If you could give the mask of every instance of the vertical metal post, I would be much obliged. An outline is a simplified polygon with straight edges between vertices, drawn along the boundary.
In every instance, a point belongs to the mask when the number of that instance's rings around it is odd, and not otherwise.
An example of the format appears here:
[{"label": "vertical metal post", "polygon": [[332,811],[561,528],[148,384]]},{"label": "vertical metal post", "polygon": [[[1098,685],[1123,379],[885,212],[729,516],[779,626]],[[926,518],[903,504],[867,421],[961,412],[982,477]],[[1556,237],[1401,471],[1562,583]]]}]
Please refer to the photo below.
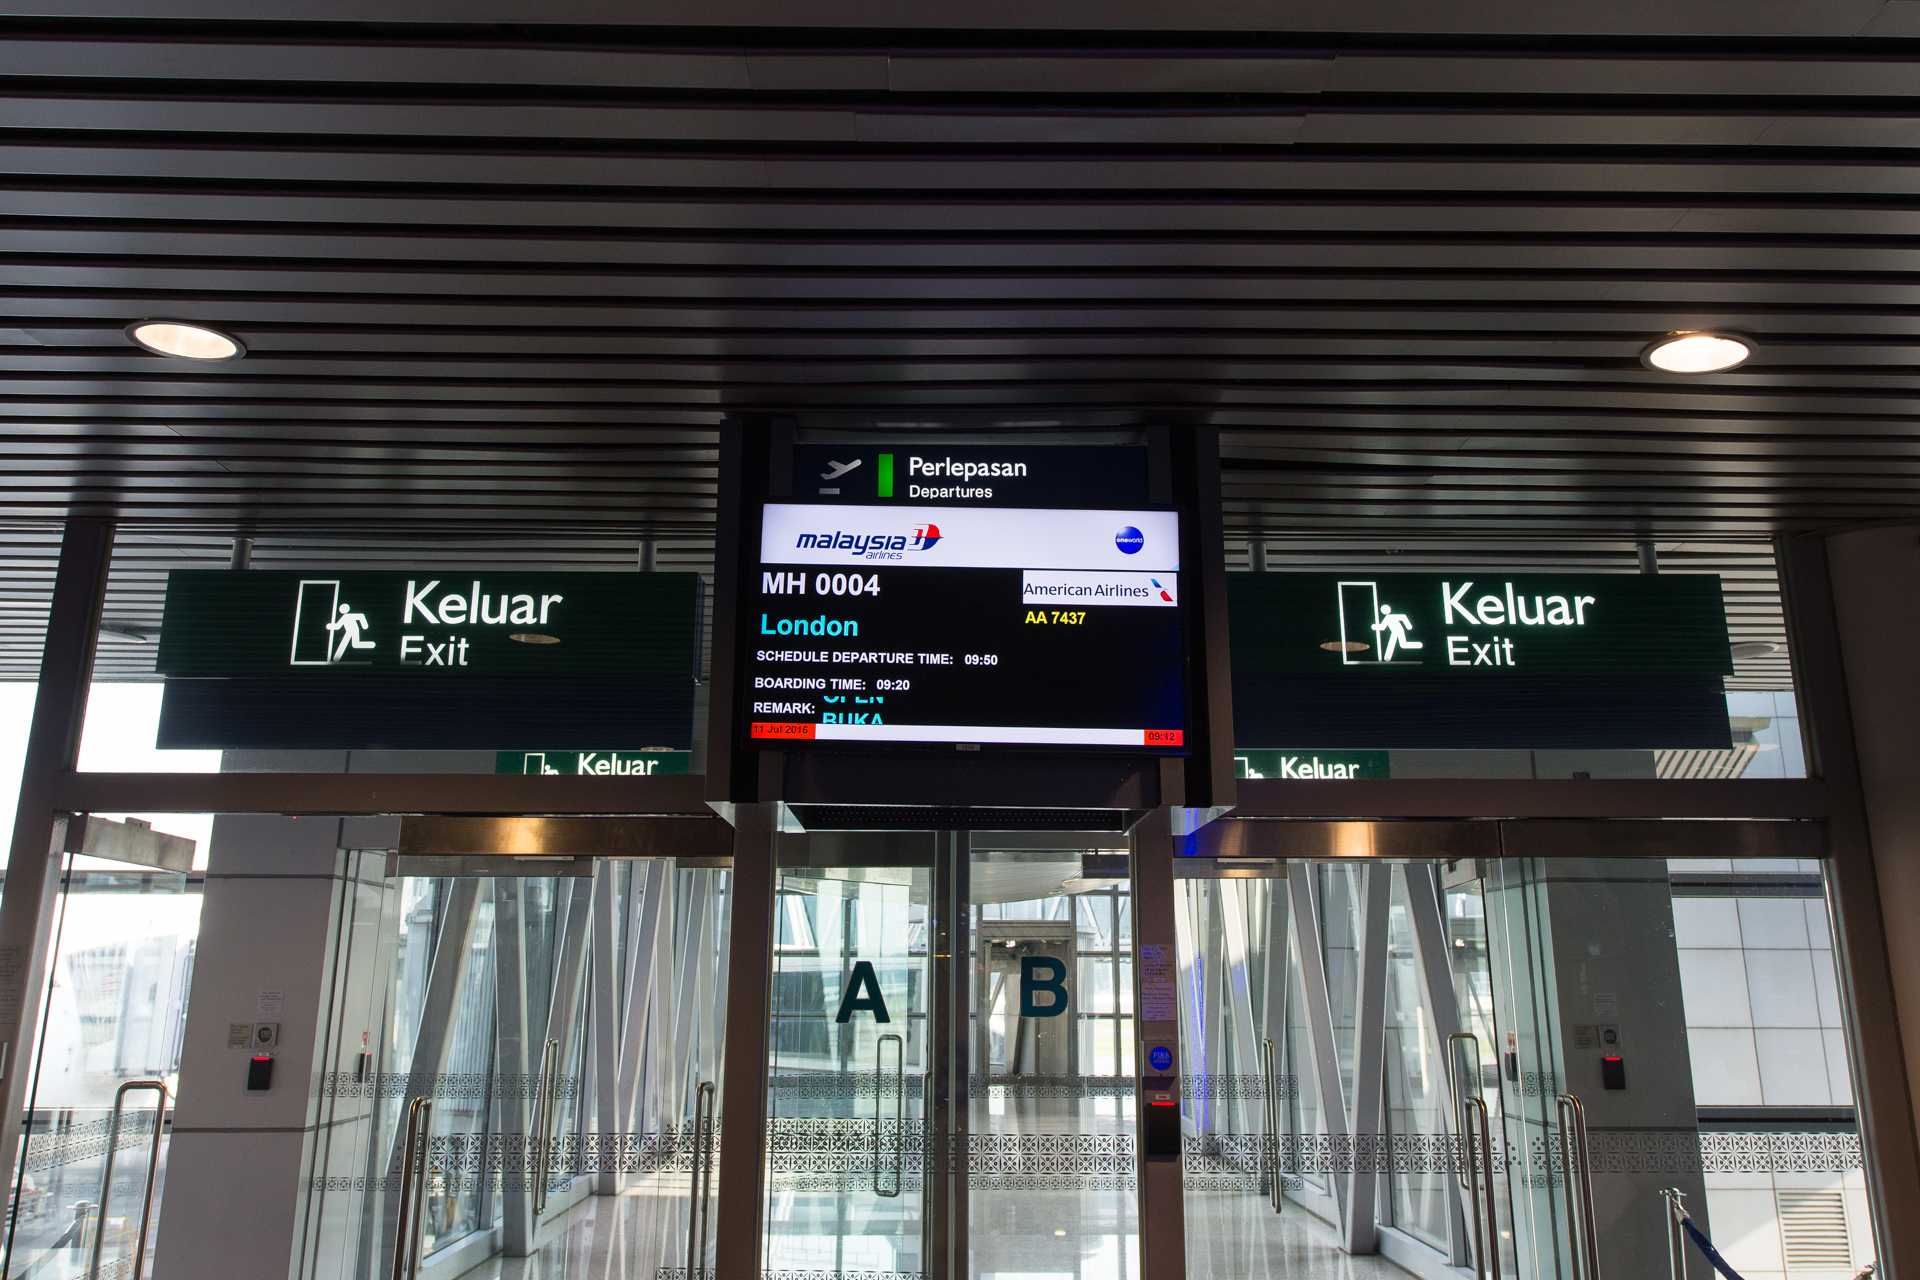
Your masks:
[{"label": "vertical metal post", "polygon": [[[525,886],[522,877],[499,877],[492,881],[495,901],[494,938],[497,1070],[507,1083],[500,1096],[500,1129],[506,1135],[526,1135],[535,1094],[527,993]],[[527,1257],[533,1249],[533,1221],[531,1187],[536,1161],[528,1143],[521,1164],[522,1177],[502,1180],[503,1253],[509,1257]]]},{"label": "vertical metal post", "polygon": [[[1462,1113],[1455,1063],[1454,1036],[1461,1033],[1458,1007],[1435,867],[1428,863],[1404,867],[1411,931],[1426,1004],[1432,1018],[1432,1033],[1443,1051],[1452,1104],[1449,1131],[1457,1144],[1460,1139]],[[1449,1264],[1465,1266],[1470,1258],[1466,1215],[1473,1212],[1472,1206],[1462,1203],[1460,1179],[1447,1180],[1449,1212]]]},{"label": "vertical metal post", "polygon": [[[0,1149],[9,1181],[16,1171],[27,1085],[31,1078],[30,1048],[43,992],[53,907],[60,879],[56,819],[47,790],[57,775],[74,770],[77,763],[99,623],[109,573],[114,534],[111,523],[71,518],[65,527],[51,605],[0,908],[0,1060],[4,1090],[0,1097]],[[10,1259],[0,1259],[1,1271]]]},{"label": "vertical metal post", "polygon": [[969,1037],[967,1028],[970,931],[970,837],[964,832],[946,831],[936,837],[930,932],[932,944],[928,1101],[923,1148],[924,1266],[929,1280],[966,1280],[966,1258]]},{"label": "vertical metal post", "polygon": [[[593,1189],[596,1195],[610,1195],[619,1192],[618,1154],[628,1122],[620,1101],[621,1010],[618,995],[618,913],[615,907],[617,877],[620,869],[612,860],[601,858],[595,864],[591,958],[591,1028],[597,1115],[594,1128],[599,1136],[600,1149]],[[639,874],[629,874],[630,894],[640,882]]]},{"label": "vertical metal post", "polygon": [[1345,1227],[1346,1249],[1349,1254],[1367,1254],[1376,1251],[1375,1208],[1386,1143],[1382,1113],[1391,866],[1383,863],[1363,867],[1360,951],[1356,1003],[1353,1115],[1353,1171],[1349,1181]]},{"label": "vertical metal post", "polygon": [[[1177,1009],[1165,1007],[1171,993],[1154,987],[1156,973],[1171,974],[1177,966],[1177,904],[1174,871],[1175,844],[1171,810],[1159,807],[1134,827],[1131,865],[1135,947],[1135,1007],[1138,1018],[1136,1080],[1179,1074]],[[1153,1153],[1146,1090],[1136,1083],[1136,1115],[1140,1126],[1137,1217],[1140,1233],[1141,1280],[1184,1280],[1186,1259],[1182,1152],[1177,1148],[1166,1154]],[[1147,1058],[1156,1046],[1174,1046],[1170,1071],[1156,1068]]]},{"label": "vertical metal post", "polygon": [[720,1202],[727,1207],[728,1228],[717,1238],[713,1280],[760,1280],[765,1190],[766,1080],[769,1060],[768,1025],[773,953],[773,911],[775,903],[774,806],[742,805],[735,807],[731,918],[727,932],[729,984],[724,1053],[725,1068],[720,1113]]},{"label": "vertical metal post", "polygon": [[[1213,883],[1219,895],[1218,917],[1223,925],[1225,993],[1234,1045],[1235,1074],[1241,1076],[1256,1075],[1261,1069],[1251,999],[1250,951],[1246,907],[1251,881],[1221,880]],[[1234,1103],[1240,1110],[1239,1126],[1242,1131],[1252,1132],[1251,1101],[1243,1090],[1233,1089]]]},{"label": "vertical metal post", "polygon": [[[1347,1105],[1340,1074],[1337,1046],[1333,1031],[1314,866],[1298,862],[1289,867],[1289,890],[1294,926],[1292,934],[1302,981],[1318,1096],[1328,1138],[1336,1145],[1349,1134]],[[1328,1182],[1336,1210],[1344,1215],[1347,1205],[1336,1176]]]}]

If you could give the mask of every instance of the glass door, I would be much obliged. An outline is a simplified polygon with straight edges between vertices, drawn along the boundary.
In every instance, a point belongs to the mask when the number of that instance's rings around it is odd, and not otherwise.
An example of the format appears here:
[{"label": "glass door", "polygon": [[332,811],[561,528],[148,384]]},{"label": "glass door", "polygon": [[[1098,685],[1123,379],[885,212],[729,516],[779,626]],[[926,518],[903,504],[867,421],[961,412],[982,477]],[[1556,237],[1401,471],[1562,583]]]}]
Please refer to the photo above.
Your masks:
[{"label": "glass door", "polygon": [[593,884],[591,876],[384,876],[386,853],[348,854],[359,873],[346,877],[319,1076],[321,1121],[312,1157],[303,1274],[334,1280],[391,1274],[396,1250],[423,1263],[439,1259],[459,1270],[496,1253],[530,1253],[543,1223],[572,1203],[575,1182],[564,1139],[579,1130],[586,1034],[584,1011]]},{"label": "glass door", "polygon": [[201,902],[198,882],[185,873],[131,867],[69,854],[53,929],[42,1021],[28,1094],[23,1158],[15,1172],[4,1275],[50,1280],[84,1276],[124,1280],[151,1268],[168,1147],[167,1122],[178,1087],[178,1069]]},{"label": "glass door", "polygon": [[923,1276],[927,1272],[926,1138],[929,1068],[929,915],[933,877],[931,866],[782,865],[777,876],[769,1052],[765,1269],[771,1276],[859,1274],[863,1279]]}]

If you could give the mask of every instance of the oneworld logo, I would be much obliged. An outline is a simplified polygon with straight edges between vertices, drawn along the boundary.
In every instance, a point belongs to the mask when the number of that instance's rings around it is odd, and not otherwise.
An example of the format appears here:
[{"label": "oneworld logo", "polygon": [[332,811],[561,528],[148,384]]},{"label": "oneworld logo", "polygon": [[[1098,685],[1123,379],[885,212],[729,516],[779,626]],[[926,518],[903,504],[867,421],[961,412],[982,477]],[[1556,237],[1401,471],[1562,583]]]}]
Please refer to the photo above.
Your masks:
[{"label": "oneworld logo", "polygon": [[1141,551],[1145,544],[1145,537],[1137,527],[1127,526],[1116,533],[1115,542],[1117,549],[1124,554],[1133,555]]}]

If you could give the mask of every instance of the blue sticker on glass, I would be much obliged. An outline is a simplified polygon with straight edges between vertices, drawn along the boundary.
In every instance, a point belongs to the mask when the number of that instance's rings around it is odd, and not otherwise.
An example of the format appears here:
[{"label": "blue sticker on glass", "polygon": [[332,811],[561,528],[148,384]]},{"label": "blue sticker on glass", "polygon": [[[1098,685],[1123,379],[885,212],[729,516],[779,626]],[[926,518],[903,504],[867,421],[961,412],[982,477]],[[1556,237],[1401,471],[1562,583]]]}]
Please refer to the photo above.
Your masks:
[{"label": "blue sticker on glass", "polygon": [[1173,1066],[1173,1056],[1171,1050],[1164,1046],[1155,1046],[1149,1051],[1148,1058],[1149,1063],[1153,1070],[1160,1072],[1167,1072]]}]

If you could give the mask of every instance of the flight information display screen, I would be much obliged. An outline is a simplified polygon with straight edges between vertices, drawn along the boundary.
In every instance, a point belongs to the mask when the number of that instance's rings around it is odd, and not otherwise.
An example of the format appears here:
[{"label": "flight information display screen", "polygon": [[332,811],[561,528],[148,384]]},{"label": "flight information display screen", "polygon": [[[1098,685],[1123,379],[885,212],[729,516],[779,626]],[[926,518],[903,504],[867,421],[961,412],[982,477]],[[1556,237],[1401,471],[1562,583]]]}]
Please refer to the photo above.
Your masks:
[{"label": "flight information display screen", "polygon": [[764,506],[755,591],[744,597],[740,614],[746,654],[741,706],[746,738],[757,745],[942,743],[1124,749],[1142,753],[1184,754],[1185,702],[1178,515],[1169,511],[772,504]]}]

